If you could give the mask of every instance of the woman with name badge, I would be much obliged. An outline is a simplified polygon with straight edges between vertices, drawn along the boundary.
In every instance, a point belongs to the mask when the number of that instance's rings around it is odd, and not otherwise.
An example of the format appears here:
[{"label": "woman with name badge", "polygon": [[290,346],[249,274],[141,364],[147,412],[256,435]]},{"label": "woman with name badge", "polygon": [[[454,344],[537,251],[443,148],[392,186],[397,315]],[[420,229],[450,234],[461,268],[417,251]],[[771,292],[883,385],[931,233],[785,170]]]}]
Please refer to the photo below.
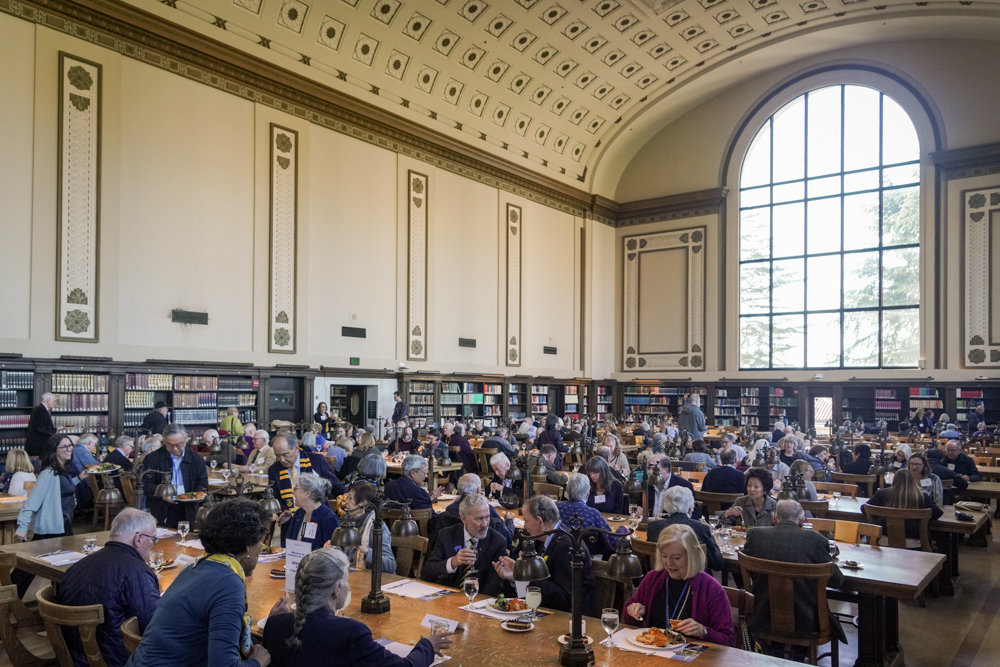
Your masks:
[{"label": "woman with name badge", "polygon": [[329,481],[314,474],[300,474],[293,490],[293,495],[297,509],[293,513],[287,509],[279,516],[278,523],[282,525],[288,523],[288,528],[285,532],[286,539],[293,539],[310,543],[313,550],[322,548],[331,537],[335,529],[340,526],[339,520],[326,501],[330,485]]}]

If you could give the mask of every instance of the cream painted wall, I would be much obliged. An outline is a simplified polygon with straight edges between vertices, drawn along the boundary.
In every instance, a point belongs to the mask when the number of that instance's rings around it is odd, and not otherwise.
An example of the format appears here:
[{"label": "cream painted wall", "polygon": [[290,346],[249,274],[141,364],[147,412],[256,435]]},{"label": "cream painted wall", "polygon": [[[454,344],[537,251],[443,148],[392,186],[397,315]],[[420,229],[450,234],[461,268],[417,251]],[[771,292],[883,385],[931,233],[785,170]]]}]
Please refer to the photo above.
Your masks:
[{"label": "cream painted wall", "polygon": [[592,312],[591,324],[589,328],[589,347],[591,351],[591,367],[587,369],[589,376],[596,379],[611,377],[616,359],[616,296],[619,292],[618,286],[621,282],[616,279],[616,231],[606,225],[589,221],[592,231],[591,261],[589,274]]}]

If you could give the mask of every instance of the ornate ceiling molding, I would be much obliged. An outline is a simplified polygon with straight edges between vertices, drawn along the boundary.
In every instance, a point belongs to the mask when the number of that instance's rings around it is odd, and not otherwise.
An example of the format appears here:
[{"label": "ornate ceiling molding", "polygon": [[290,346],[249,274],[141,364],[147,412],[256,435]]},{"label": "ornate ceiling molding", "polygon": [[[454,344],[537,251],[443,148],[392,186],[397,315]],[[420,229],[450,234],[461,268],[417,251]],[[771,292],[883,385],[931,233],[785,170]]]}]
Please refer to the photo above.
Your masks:
[{"label": "ornate ceiling molding", "polygon": [[659,198],[619,204],[615,226],[623,227],[709,215],[718,214],[726,199],[728,188],[722,187]]},{"label": "ornate ceiling molding", "polygon": [[955,180],[1000,173],[1000,143],[982,145],[935,152],[930,155],[936,166],[944,171],[947,180]]}]

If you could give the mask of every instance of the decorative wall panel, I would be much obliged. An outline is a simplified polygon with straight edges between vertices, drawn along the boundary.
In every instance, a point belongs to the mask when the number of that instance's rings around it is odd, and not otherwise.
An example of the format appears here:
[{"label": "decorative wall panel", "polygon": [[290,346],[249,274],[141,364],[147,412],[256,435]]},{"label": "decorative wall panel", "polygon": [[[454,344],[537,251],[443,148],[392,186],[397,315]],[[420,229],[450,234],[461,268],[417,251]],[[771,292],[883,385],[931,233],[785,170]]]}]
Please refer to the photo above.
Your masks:
[{"label": "decorative wall panel", "polygon": [[1000,234],[1000,186],[994,188],[963,192],[964,267],[965,295],[963,307],[965,313],[963,365],[968,368],[1000,367],[1000,329],[996,310],[999,299],[996,292],[1000,287],[998,276],[1000,257],[992,251],[997,245],[996,235]]},{"label": "decorative wall panel", "polygon": [[297,247],[297,156],[298,132],[271,123],[270,128],[270,298],[268,352],[296,353],[297,288],[296,283]]},{"label": "decorative wall panel", "polygon": [[409,236],[408,259],[408,335],[407,360],[427,361],[427,322],[426,313],[427,291],[427,215],[429,195],[429,187],[428,176],[410,170],[408,174],[408,222]]},{"label": "decorative wall panel", "polygon": [[507,325],[506,329],[507,349],[506,362],[507,366],[521,366],[521,361],[520,349],[521,339],[521,233],[523,220],[521,207],[507,203],[506,212],[507,264]]},{"label": "decorative wall panel", "polygon": [[60,52],[59,114],[57,250],[57,308],[56,339],[85,342],[98,342],[99,292],[100,194],[101,144],[101,65]]},{"label": "decorative wall panel", "polygon": [[[706,227],[684,229],[659,232],[624,238],[624,265],[623,370],[634,371],[705,370],[705,285]],[[675,291],[686,291],[687,297],[681,311],[669,313],[641,311],[640,302],[649,304],[655,301],[640,296],[651,290],[656,294],[665,294]],[[674,275],[672,268],[684,268],[686,275],[666,284],[648,277]],[[650,326],[645,318],[668,319],[659,326]],[[656,336],[640,337],[640,330],[656,332]],[[646,270],[642,269],[644,255],[649,255]],[[686,323],[681,327],[672,326],[679,321]],[[639,278],[643,275],[647,276],[645,282]]]}]

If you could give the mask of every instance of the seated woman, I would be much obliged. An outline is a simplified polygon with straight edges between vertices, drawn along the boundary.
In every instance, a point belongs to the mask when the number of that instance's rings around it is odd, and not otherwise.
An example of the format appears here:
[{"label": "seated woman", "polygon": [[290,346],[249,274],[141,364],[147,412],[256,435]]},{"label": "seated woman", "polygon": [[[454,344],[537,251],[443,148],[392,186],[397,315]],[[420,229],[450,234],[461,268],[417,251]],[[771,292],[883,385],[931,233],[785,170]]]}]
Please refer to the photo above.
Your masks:
[{"label": "seated woman", "polygon": [[[294,514],[285,509],[277,520],[279,525],[289,524],[284,534],[286,538],[312,543],[312,550],[322,548],[331,537],[334,530],[340,526],[340,522],[328,503],[327,499],[331,486],[329,481],[317,475],[311,474],[300,474],[293,489],[293,495],[297,509]],[[285,546],[283,538],[281,546]]]},{"label": "seated woman", "polygon": [[219,665],[238,667],[256,667],[271,662],[268,653],[262,646],[251,643],[251,620],[248,613],[245,580],[254,572],[262,546],[262,539],[269,526],[271,516],[256,503],[244,497],[218,504],[206,517],[198,533],[207,553],[180,572],[164,593],[136,651],[126,664],[130,667],[203,667]]},{"label": "seated woman", "polygon": [[36,477],[33,466],[25,450],[20,448],[14,448],[9,451],[6,458],[5,472],[0,479],[0,491],[7,493],[11,496],[21,496],[26,495],[24,486],[25,482],[36,482]]},{"label": "seated woman", "polygon": [[655,569],[646,574],[632,598],[626,604],[622,619],[623,624],[664,629],[671,626],[670,620],[681,620],[673,629],[687,636],[726,646],[735,646],[731,609],[726,592],[712,576],[705,572],[706,557],[693,530],[687,525],[675,524],[667,527],[661,532],[656,545]]},{"label": "seated woman", "polygon": [[908,467],[908,461],[911,455],[911,449],[909,445],[905,443],[897,443],[893,458],[889,464],[890,468],[895,471]]},{"label": "seated woman", "polygon": [[704,440],[700,439],[691,441],[690,445],[692,452],[687,454],[683,459],[686,461],[704,464],[704,472],[713,469],[716,465],[714,458],[706,452],[706,446]]},{"label": "seated woman", "polygon": [[360,621],[336,615],[337,611],[348,606],[351,601],[348,558],[337,549],[323,549],[309,554],[301,560],[295,578],[296,610],[292,613],[280,613],[269,616],[264,629],[263,646],[270,654],[272,667],[345,667],[378,665],[382,667],[430,667],[436,653],[450,647],[452,639],[447,634],[421,638],[405,658],[396,655],[374,641],[370,629]]},{"label": "seated woman", "polygon": [[[358,464],[356,470],[344,478],[344,485],[350,486],[357,482],[361,481],[370,483],[381,489],[384,481],[387,475],[387,468],[385,460],[379,451],[374,450],[360,450],[364,453],[362,460]],[[355,455],[359,450],[355,449]]]},{"label": "seated woman", "polygon": [[587,461],[585,468],[591,482],[591,489],[587,501],[587,505],[596,509],[601,512],[616,513],[622,510],[624,496],[622,483],[615,479],[607,462],[601,456],[594,456]]},{"label": "seated woman", "polygon": [[747,480],[747,495],[738,497],[732,506],[723,513],[722,523],[729,525],[742,525],[746,528],[773,525],[773,516],[776,506],[776,500],[768,494],[773,484],[771,473],[764,468],[752,467],[745,473]]},{"label": "seated woman", "polygon": [[[880,489],[867,501],[869,505],[905,509],[931,509],[931,520],[935,520],[941,517],[943,512],[934,502],[929,494],[922,490],[919,482],[913,473],[908,469],[904,469],[895,473],[892,486],[887,489]],[[905,522],[905,532],[908,540],[919,540],[920,536],[919,520],[912,519]],[[885,529],[884,522],[880,521]]]},{"label": "seated woman", "polygon": [[908,463],[908,468],[914,475],[924,493],[929,493],[933,502],[937,505],[943,505],[943,486],[940,477],[931,471],[930,466],[926,457],[921,453],[910,456]]},{"label": "seated woman", "polygon": [[[357,563],[362,556],[366,569],[372,569],[372,565],[374,541],[374,505],[377,501],[377,491],[374,485],[366,482],[358,482],[351,485],[345,506],[346,514],[350,515],[361,534],[361,547],[347,549],[347,554],[352,563]],[[391,547],[391,537],[389,529],[383,520],[382,527],[382,572],[390,574],[394,574],[396,570],[396,563]]]},{"label": "seated woman", "polygon": [[[356,472],[357,468],[365,457],[372,452],[378,453],[374,437],[366,431],[357,442],[349,456],[345,457],[339,475],[346,485],[350,486],[349,475]],[[348,429],[344,429],[345,435],[341,436],[350,439],[354,442],[353,438],[346,434]]]}]

